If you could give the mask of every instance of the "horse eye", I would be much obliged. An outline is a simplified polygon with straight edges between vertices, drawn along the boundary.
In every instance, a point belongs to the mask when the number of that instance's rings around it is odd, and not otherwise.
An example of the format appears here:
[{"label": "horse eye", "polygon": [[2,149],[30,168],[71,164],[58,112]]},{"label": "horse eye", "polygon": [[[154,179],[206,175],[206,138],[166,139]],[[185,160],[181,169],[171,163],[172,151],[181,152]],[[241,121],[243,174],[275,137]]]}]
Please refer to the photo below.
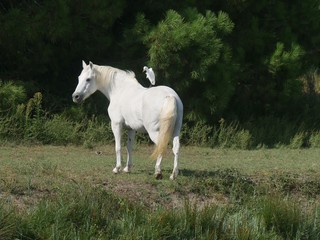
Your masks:
[{"label": "horse eye", "polygon": [[85,80],[87,81],[85,82],[90,82],[92,80],[89,78]]}]

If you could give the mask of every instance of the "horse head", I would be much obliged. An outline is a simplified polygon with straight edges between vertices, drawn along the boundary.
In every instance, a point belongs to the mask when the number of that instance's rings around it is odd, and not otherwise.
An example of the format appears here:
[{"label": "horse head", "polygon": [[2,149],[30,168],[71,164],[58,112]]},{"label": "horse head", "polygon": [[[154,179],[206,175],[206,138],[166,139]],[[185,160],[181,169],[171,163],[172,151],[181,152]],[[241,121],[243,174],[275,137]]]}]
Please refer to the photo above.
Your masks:
[{"label": "horse head", "polygon": [[72,95],[73,101],[76,103],[80,103],[82,102],[97,90],[96,77],[96,76],[93,63],[91,62],[90,61],[88,65],[83,61],[82,60],[83,69],[81,73],[78,78],[78,84],[73,94]]}]

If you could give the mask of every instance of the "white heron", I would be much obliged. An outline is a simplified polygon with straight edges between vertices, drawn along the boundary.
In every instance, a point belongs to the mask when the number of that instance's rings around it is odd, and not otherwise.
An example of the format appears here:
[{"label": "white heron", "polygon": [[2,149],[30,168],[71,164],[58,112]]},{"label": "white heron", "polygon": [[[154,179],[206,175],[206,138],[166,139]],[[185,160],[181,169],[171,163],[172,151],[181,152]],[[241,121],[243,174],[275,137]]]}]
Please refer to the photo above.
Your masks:
[{"label": "white heron", "polygon": [[152,68],[149,68],[146,66],[143,67],[143,72],[146,72],[146,76],[149,80],[152,86],[156,85],[155,84],[155,75]]}]

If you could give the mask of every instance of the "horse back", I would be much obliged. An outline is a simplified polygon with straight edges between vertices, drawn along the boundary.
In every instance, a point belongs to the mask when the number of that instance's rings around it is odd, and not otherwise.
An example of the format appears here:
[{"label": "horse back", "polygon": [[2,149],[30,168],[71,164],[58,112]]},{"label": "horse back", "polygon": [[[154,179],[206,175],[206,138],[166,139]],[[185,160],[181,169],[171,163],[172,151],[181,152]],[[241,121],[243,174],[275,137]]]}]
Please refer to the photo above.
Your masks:
[{"label": "horse back", "polygon": [[143,117],[144,124],[147,125],[152,124],[154,129],[159,127],[159,121],[161,112],[167,97],[172,95],[175,99],[177,108],[177,120],[180,121],[182,120],[183,105],[179,97],[176,92],[172,89],[168,87],[164,86],[160,86],[156,87],[148,88],[145,93],[143,97],[142,109]]}]

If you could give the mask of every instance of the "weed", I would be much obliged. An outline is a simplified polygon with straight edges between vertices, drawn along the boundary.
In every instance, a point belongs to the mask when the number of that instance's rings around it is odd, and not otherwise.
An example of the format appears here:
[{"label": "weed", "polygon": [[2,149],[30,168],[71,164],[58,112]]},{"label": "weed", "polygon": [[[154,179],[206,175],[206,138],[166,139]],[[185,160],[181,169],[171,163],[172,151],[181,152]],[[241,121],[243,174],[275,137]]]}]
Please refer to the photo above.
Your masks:
[{"label": "weed", "polygon": [[309,141],[310,147],[315,148],[320,148],[320,132],[318,131],[313,132],[310,136]]},{"label": "weed", "polygon": [[304,132],[299,132],[295,134],[293,138],[291,138],[289,145],[290,148],[296,149],[301,148],[306,146],[307,142],[307,137],[308,137],[306,133]]}]

